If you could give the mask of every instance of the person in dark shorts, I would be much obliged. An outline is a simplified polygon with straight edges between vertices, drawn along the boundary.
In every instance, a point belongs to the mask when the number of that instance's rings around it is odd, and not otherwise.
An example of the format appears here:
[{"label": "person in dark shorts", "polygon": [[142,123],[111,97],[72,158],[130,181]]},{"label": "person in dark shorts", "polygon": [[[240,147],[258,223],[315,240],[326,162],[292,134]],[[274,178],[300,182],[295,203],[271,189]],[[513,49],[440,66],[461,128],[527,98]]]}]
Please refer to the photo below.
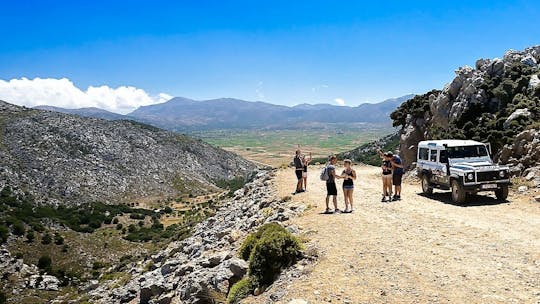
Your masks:
[{"label": "person in dark shorts", "polygon": [[342,173],[340,177],[344,179],[343,184],[344,199],[345,205],[345,209],[342,213],[349,213],[353,212],[353,199],[354,181],[356,178],[356,172],[351,166],[352,162],[348,159],[344,159],[344,164],[345,168]]},{"label": "person in dark shorts", "polygon": [[[329,163],[326,169],[328,173],[328,179],[326,182],[327,193],[326,200],[326,209],[325,213],[336,213],[340,212],[337,206],[337,189],[335,180],[341,176],[336,175],[336,170],[335,166],[337,162],[337,157],[332,155],[329,159]],[[330,197],[333,197],[334,210],[329,209],[329,205]]]},{"label": "person in dark shorts", "polygon": [[402,177],[404,173],[404,169],[403,166],[402,161],[398,154],[394,154],[390,159],[392,166],[392,172],[393,170],[392,178],[392,182],[394,186],[395,192],[394,196],[391,200],[396,201],[401,200],[401,189]]},{"label": "person in dark shorts", "polygon": [[297,148],[296,153],[296,154],[293,160],[293,161],[295,168],[295,174],[297,178],[297,182],[296,189],[294,193],[295,194],[300,193],[305,191],[302,188],[303,179],[303,175],[304,165],[302,161],[301,150]]},{"label": "person in dark shorts", "polygon": [[393,156],[393,152],[389,152],[383,153],[379,148],[377,151],[379,155],[382,159],[382,166],[381,164],[382,173],[383,189],[381,202],[386,202],[391,201],[392,197],[392,168],[391,159]]}]

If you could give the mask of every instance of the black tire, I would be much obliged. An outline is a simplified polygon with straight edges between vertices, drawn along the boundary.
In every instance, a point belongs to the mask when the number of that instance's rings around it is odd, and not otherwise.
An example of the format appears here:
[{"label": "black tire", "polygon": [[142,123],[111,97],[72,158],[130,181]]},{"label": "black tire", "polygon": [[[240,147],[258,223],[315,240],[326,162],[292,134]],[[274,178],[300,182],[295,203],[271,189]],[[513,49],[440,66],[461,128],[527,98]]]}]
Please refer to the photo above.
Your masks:
[{"label": "black tire", "polygon": [[463,188],[461,184],[456,180],[455,179],[451,181],[452,197],[452,201],[455,203],[464,203],[466,200],[466,193]]},{"label": "black tire", "polygon": [[508,185],[502,185],[500,189],[495,190],[495,194],[497,198],[497,199],[502,200],[506,200],[508,196],[509,192],[509,189]]},{"label": "black tire", "polygon": [[433,189],[430,185],[429,179],[429,175],[427,174],[423,174],[422,177],[421,181],[422,185],[422,190],[424,194],[430,195],[433,193]]}]

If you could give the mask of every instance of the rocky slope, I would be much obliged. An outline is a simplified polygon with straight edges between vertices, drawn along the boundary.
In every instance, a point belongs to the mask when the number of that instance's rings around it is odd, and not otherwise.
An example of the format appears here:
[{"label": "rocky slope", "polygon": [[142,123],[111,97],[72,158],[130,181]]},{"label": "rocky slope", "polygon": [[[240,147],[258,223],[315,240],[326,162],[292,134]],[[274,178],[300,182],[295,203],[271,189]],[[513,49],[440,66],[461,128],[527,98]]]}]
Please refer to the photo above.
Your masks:
[{"label": "rocky slope", "polygon": [[385,152],[389,151],[394,152],[398,148],[399,144],[399,134],[395,133],[396,134],[391,134],[379,139],[362,145],[352,150],[337,154],[336,156],[341,160],[346,159],[350,159],[354,161],[375,166],[380,166],[382,161],[376,150],[380,149]]},{"label": "rocky slope", "polygon": [[[401,105],[391,116],[396,127],[400,127],[400,148],[405,164],[409,166],[415,161],[417,144],[420,140],[447,138],[466,138],[491,143],[497,160],[521,165],[518,169],[519,173],[527,168],[540,165],[540,158],[534,144],[527,148],[521,148],[524,138],[533,142],[538,142],[538,121],[540,117],[540,82],[538,76],[540,72],[540,46],[534,46],[521,51],[508,50],[501,59],[479,59],[474,67],[465,66],[456,70],[456,77],[441,90],[434,90],[422,95],[418,95]],[[517,135],[525,131],[524,135]]]},{"label": "rocky slope", "polygon": [[128,201],[135,198],[154,196],[174,196],[190,194],[199,194],[208,190],[216,190],[216,180],[230,179],[237,176],[246,176],[255,168],[253,164],[234,154],[213,147],[200,141],[131,121],[111,121],[19,107],[0,101],[0,189],[7,185],[33,194],[38,202],[63,203],[78,203],[96,201],[115,203]]},{"label": "rocky slope", "polygon": [[109,281],[99,286],[89,286],[92,290],[89,294],[93,303],[125,303],[135,301],[134,303],[215,303],[214,300],[223,299],[233,284],[245,275],[247,268],[246,262],[238,257],[236,252],[247,233],[253,231],[264,223],[285,221],[305,209],[305,205],[289,201],[278,200],[275,188],[270,186],[274,171],[261,171],[255,176],[254,180],[235,192],[232,198],[223,204],[214,216],[197,225],[192,236],[180,242],[171,242],[168,247],[144,261],[132,265],[127,282],[119,283],[118,279]]}]

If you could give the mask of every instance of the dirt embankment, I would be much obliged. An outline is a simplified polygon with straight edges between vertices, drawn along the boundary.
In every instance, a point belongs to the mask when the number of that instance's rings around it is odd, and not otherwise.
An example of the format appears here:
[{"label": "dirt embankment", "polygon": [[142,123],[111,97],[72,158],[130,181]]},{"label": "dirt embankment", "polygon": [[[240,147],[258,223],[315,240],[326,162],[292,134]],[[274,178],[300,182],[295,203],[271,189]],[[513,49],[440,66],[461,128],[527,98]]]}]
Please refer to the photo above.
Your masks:
[{"label": "dirt embankment", "polygon": [[[313,207],[302,216],[291,220],[320,250],[321,256],[317,264],[287,287],[286,294],[279,302],[288,304],[291,299],[304,299],[312,303],[540,303],[540,204],[527,197],[511,194],[507,202],[497,201],[491,193],[475,197],[475,202],[467,206],[452,205],[449,193],[437,192],[431,197],[420,196],[420,185],[404,182],[402,201],[389,203],[381,203],[379,168],[357,165],[358,178],[354,195],[356,211],[351,214],[323,215],[325,194],[324,183],[318,179],[318,171],[315,167],[309,174],[308,192],[294,196],[292,200],[301,201]],[[281,196],[289,195],[294,186],[294,178],[292,170],[280,170],[275,182]],[[268,300],[263,295],[249,300],[265,304]],[[339,192],[339,206],[343,209],[343,195]]]}]

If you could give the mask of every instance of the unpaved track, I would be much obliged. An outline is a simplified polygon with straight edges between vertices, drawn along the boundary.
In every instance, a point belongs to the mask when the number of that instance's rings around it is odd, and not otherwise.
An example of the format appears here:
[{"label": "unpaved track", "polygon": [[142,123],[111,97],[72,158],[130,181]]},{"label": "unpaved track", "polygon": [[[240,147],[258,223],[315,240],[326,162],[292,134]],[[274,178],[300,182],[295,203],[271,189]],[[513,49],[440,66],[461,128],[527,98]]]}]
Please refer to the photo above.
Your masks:
[{"label": "unpaved track", "polygon": [[[286,304],[291,299],[300,298],[315,303],[540,303],[540,205],[524,197],[510,196],[508,202],[501,202],[487,194],[476,197],[477,203],[466,207],[450,204],[450,193],[437,192],[430,198],[419,195],[420,185],[405,182],[401,202],[380,203],[381,183],[378,168],[358,165],[356,169],[359,174],[354,195],[356,210],[353,214],[323,215],[325,191],[324,183],[318,179],[318,169],[314,167],[311,171],[308,182],[308,192],[293,196],[293,200],[314,206],[302,216],[292,220],[310,240],[320,248],[321,258],[308,274],[297,279],[288,287],[287,296],[279,301]],[[289,195],[295,184],[293,171],[289,169],[279,171],[276,178],[276,185],[281,196]],[[343,209],[343,195],[339,192],[339,207]]]}]

